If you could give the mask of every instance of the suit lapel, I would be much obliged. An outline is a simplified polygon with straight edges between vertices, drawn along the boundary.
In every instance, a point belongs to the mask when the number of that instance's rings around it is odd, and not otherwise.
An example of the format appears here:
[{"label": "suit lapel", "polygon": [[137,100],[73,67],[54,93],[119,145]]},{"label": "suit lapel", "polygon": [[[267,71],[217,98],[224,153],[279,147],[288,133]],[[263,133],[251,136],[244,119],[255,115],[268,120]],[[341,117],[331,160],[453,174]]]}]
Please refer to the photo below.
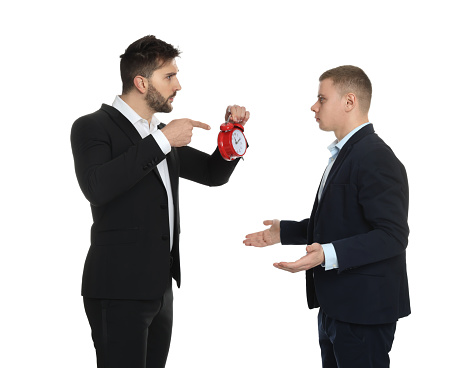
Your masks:
[{"label": "suit lapel", "polygon": [[175,148],[173,147],[170,152],[166,157],[171,185],[171,187],[173,194],[174,200],[178,189],[178,180],[177,169],[176,164],[177,166],[177,161],[175,155],[175,151],[174,153]]},{"label": "suit lapel", "polygon": [[[107,113],[116,124],[127,136],[133,144],[136,144],[142,140],[141,136],[133,124],[119,111],[115,108],[106,104],[102,104],[101,109]],[[162,184],[163,183],[159,172],[156,167],[151,171],[153,171]]]},{"label": "suit lapel", "polygon": [[103,104],[101,109],[106,112],[121,130],[126,134],[133,144],[137,144],[142,139],[140,135],[133,124],[122,114],[118,110],[111,106]]},{"label": "suit lapel", "polygon": [[[178,166],[177,158],[177,154],[176,152],[177,148],[173,147],[169,153],[166,157],[166,158],[169,174],[173,196],[174,202],[178,201],[177,197],[178,189],[178,171],[177,164]],[[165,124],[162,123],[158,125],[158,129],[161,129],[165,127]]]},{"label": "suit lapel", "polygon": [[[368,135],[374,133],[373,125],[369,124],[361,129],[352,136],[341,149],[333,165],[327,178],[327,180],[323,189],[321,198],[323,199],[331,182],[336,175],[340,168],[347,158],[352,150],[353,146],[363,138]],[[318,205],[317,210],[319,210],[321,201]]]},{"label": "suit lapel", "polygon": [[[177,148],[173,146],[170,152],[166,157],[166,160],[169,173],[173,201],[174,211],[174,236],[177,236],[180,231],[180,225],[179,221],[180,215],[179,216],[178,193],[179,173],[178,164],[179,166],[178,159]],[[166,125],[162,123],[157,128],[161,129]]]}]

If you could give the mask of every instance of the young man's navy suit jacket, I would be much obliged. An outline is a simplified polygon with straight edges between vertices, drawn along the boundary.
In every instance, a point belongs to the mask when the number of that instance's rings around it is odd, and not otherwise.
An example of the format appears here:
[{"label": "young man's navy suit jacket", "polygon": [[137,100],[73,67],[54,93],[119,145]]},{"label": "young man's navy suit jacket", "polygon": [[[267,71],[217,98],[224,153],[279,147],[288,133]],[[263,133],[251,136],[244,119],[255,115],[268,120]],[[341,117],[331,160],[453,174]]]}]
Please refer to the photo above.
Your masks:
[{"label": "young man's navy suit jacket", "polygon": [[328,177],[320,201],[316,198],[310,218],[300,222],[288,221],[281,221],[281,243],[289,244],[333,243],[337,256],[339,268],[327,271],[320,265],[306,272],[308,304],[310,308],[320,307],[330,317],[345,322],[363,324],[377,324],[390,323],[410,314],[410,307],[406,263],[406,249],[408,241],[409,229],[407,223],[409,190],[405,168],[386,144],[375,133],[371,123],[354,134],[340,151]]}]

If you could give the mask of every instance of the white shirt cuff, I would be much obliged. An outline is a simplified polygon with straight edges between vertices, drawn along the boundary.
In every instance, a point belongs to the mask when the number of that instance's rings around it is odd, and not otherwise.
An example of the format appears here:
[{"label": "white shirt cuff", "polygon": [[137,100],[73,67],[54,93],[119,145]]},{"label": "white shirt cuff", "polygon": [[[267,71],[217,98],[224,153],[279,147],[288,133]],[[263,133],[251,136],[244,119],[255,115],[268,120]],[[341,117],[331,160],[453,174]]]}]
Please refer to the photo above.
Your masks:
[{"label": "white shirt cuff", "polygon": [[322,244],[322,246],[324,253],[325,259],[325,263],[321,265],[324,267],[327,272],[329,270],[338,268],[338,262],[336,252],[334,247],[332,243],[328,243],[326,244]]},{"label": "white shirt cuff", "polygon": [[171,147],[169,142],[162,131],[158,129],[154,132],[152,134],[154,138],[164,154],[166,155],[171,151]]}]

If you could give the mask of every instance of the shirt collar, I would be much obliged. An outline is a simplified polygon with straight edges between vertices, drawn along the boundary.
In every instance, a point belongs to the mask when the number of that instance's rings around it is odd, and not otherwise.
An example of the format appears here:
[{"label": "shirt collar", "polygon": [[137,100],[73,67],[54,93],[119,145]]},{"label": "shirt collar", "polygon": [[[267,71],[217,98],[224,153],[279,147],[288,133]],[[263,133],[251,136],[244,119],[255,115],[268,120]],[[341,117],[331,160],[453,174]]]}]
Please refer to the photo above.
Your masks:
[{"label": "shirt collar", "polygon": [[336,139],[327,147],[328,149],[331,153],[333,158],[337,156],[339,152],[342,148],[353,135],[365,126],[370,124],[370,122],[367,122],[367,123],[360,125],[346,135],[342,140],[338,141],[338,139]]},{"label": "shirt collar", "polygon": [[[142,123],[149,124],[146,120],[142,118],[125,102],[119,97],[121,96],[116,96],[112,105],[115,108],[125,116],[133,125],[137,125],[138,123]],[[159,125],[160,121],[153,115],[150,124],[152,130]]]}]

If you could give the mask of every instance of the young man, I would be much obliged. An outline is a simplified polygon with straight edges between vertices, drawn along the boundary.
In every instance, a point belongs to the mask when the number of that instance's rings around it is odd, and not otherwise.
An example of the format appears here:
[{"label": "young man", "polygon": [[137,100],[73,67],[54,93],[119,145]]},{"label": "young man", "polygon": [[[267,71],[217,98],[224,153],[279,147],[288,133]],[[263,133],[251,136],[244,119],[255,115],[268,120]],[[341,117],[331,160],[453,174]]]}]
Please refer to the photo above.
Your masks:
[{"label": "young man", "polygon": [[[91,229],[91,244],[84,268],[82,290],[85,308],[90,324],[99,367],[151,368],[164,367],[169,349],[172,327],[172,276],[180,287],[178,182],[181,177],[209,186],[226,184],[238,161],[224,161],[217,149],[209,155],[189,147],[193,128],[211,129],[207,124],[188,119],[176,119],[165,125],[160,123],[153,113],[171,111],[173,101],[181,87],[177,78],[176,58],[180,52],[171,45],[152,36],[146,36],[130,45],[121,57],[122,95],[116,97],[112,106],[104,105],[98,111],[80,118],[72,125],[71,140],[77,178],[81,189],[90,203],[94,222]],[[250,114],[243,106],[228,106],[225,118],[245,125]]]},{"label": "young man", "polygon": [[277,243],[288,244],[307,244],[307,254],[296,262],[281,262],[273,264],[277,268],[291,272],[306,271],[308,304],[310,308],[320,307],[318,318],[319,340],[322,353],[323,367],[357,368],[389,367],[389,352],[392,346],[397,320],[410,314],[410,308],[405,255],[409,232],[407,223],[408,205],[408,184],[405,169],[389,147],[376,135],[368,117],[372,91],[371,82],[362,70],[353,66],[341,66],[323,73],[320,78],[318,101],[311,107],[320,129],[334,132],[336,139],[329,147],[331,156],[319,187],[310,218],[300,222],[272,220],[264,221],[264,225],[272,225],[269,229],[246,236],[245,245],[261,247]]}]

